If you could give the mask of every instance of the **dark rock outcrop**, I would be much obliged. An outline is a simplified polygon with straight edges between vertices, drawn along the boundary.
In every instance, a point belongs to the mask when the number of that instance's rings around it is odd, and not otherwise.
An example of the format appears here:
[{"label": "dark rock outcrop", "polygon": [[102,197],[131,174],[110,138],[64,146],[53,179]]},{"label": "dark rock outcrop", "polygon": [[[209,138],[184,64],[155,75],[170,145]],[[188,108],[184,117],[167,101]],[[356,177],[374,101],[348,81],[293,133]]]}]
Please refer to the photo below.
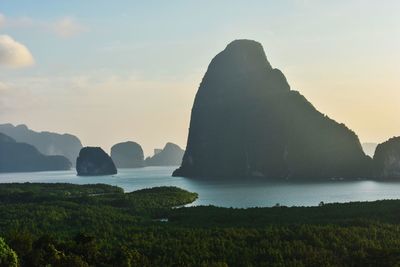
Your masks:
[{"label": "dark rock outcrop", "polygon": [[167,143],[163,149],[159,152],[154,155],[154,156],[146,158],[145,162],[147,166],[179,166],[179,165],[182,161],[183,156],[185,151],[181,149],[178,145],[171,143]]},{"label": "dark rock outcrop", "polygon": [[76,159],[82,146],[81,142],[76,136],[68,134],[62,134],[47,132],[36,132],[29,129],[26,125],[22,125],[14,126],[11,124],[0,124],[0,132],[1,132],[13,138],[18,142],[26,143],[32,145],[38,149],[42,154],[47,155],[60,155],[64,156],[69,159],[69,161],[75,164]]},{"label": "dark rock outcrop", "polygon": [[378,179],[400,179],[400,137],[393,137],[387,141],[378,145],[375,152],[374,157],[374,166],[375,174]]},{"label": "dark rock outcrop", "polygon": [[44,155],[38,151],[35,147],[29,144],[23,143],[18,143],[12,138],[0,132],[0,172],[25,172],[44,171],[67,170],[71,169],[72,166],[70,161],[63,156],[48,156]]},{"label": "dark rock outcrop", "polygon": [[113,161],[109,155],[105,151],[99,147],[85,147],[80,150],[79,155],[76,162],[76,168],[78,176],[86,176],[105,175],[109,175],[116,174],[117,170]]},{"label": "dark rock outcrop", "polygon": [[118,168],[135,168],[144,167],[144,154],[142,148],[139,144],[134,142],[129,141],[127,142],[119,143],[115,145],[111,148],[111,157]]},{"label": "dark rock outcrop", "polygon": [[286,78],[281,71],[272,67],[268,61],[260,43],[249,40],[238,40],[231,43],[212,60],[197,92],[192,110],[187,146],[181,167],[174,172],[174,176],[203,177],[248,177],[257,176],[269,178],[290,180],[303,179],[325,180],[335,178],[356,178],[369,176],[371,159],[364,154],[357,135],[343,124],[340,124],[321,113],[303,96],[299,92],[291,90]]}]

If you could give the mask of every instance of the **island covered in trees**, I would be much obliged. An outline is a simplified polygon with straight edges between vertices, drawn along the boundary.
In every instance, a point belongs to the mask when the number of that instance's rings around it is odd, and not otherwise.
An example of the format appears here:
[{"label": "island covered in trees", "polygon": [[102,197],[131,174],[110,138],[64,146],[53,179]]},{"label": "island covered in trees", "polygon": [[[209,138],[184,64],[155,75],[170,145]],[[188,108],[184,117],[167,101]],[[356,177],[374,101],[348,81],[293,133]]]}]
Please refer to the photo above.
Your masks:
[{"label": "island covered in trees", "polygon": [[0,266],[392,266],[400,260],[400,232],[398,228],[400,200],[393,200],[339,204],[321,204],[317,207],[285,207],[234,209],[209,206],[189,207],[180,207],[197,199],[197,194],[174,187],[157,187],[126,193],[119,187],[101,184],[85,185],[61,184],[12,183],[0,185]]}]

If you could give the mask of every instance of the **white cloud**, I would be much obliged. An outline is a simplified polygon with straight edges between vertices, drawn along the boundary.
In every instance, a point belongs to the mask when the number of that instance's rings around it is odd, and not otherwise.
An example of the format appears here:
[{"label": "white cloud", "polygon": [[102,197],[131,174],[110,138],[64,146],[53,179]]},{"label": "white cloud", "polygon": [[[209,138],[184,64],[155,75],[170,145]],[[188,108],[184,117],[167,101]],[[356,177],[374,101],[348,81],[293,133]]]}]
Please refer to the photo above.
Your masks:
[{"label": "white cloud", "polygon": [[61,37],[66,38],[72,37],[77,35],[85,30],[86,29],[73,18],[71,17],[65,17],[61,19],[60,19],[54,23],[53,27],[52,27],[54,31],[57,35]]},{"label": "white cloud", "polygon": [[0,28],[6,28],[10,29],[21,28],[31,28],[34,26],[35,22],[29,17],[23,16],[25,17],[7,17],[3,14],[0,13]]},{"label": "white cloud", "polygon": [[38,31],[43,31],[51,33],[56,35],[62,38],[68,38],[76,36],[81,33],[88,29],[82,25],[78,22],[76,18],[68,16],[63,17],[55,20],[46,21],[44,20],[34,19],[30,17],[22,16],[24,17],[7,17],[0,12],[0,28],[13,29],[28,29]]},{"label": "white cloud", "polygon": [[8,35],[0,35],[0,65],[8,67],[16,68],[29,66],[34,64],[34,60],[30,52],[27,47],[20,43],[16,41]]}]

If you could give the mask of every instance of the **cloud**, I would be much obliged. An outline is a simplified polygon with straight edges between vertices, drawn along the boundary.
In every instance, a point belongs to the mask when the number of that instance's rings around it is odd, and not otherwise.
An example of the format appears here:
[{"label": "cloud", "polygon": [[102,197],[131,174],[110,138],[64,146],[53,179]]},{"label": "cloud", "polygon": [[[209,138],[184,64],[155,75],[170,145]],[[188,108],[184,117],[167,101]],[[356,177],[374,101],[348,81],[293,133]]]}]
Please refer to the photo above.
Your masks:
[{"label": "cloud", "polygon": [[55,33],[59,36],[63,38],[67,38],[75,36],[84,31],[86,29],[73,18],[71,17],[64,17],[55,22],[52,28]]},{"label": "cloud", "polygon": [[26,16],[16,17],[7,17],[3,14],[0,13],[0,28],[15,29],[23,29],[40,28],[45,25],[42,22],[33,20],[32,18]]},{"label": "cloud", "polygon": [[0,12],[0,28],[11,29],[26,29],[51,33],[56,35],[62,38],[70,38],[76,36],[81,33],[87,30],[87,28],[80,24],[77,19],[73,17],[67,16],[55,20],[45,21],[47,20],[34,19],[30,17],[25,16],[21,17],[7,17]]},{"label": "cloud", "polygon": [[13,68],[17,68],[29,66],[34,64],[34,60],[30,52],[27,47],[20,43],[16,41],[8,35],[0,35],[0,65]]}]

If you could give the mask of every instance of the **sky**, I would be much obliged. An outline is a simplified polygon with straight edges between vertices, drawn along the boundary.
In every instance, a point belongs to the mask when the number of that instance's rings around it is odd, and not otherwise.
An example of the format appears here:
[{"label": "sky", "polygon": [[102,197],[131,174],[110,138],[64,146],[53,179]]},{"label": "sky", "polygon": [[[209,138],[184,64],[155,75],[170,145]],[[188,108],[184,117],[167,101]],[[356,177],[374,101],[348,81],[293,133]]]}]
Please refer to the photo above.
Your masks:
[{"label": "sky", "polygon": [[234,39],[254,39],[261,43],[271,64],[283,71],[293,90],[299,90],[318,110],[355,131],[362,142],[382,142],[393,136],[400,136],[400,0],[357,0],[315,1],[311,0],[249,1],[220,0],[132,1],[73,0],[63,1],[43,0],[39,1],[0,0],[0,123],[25,124],[37,131],[44,130],[77,135],[85,146],[102,146],[107,152],[114,143],[130,140],[140,143],[148,156],[156,148],[162,148],[166,142],[173,142],[185,148],[191,109],[196,91],[211,59]]}]

